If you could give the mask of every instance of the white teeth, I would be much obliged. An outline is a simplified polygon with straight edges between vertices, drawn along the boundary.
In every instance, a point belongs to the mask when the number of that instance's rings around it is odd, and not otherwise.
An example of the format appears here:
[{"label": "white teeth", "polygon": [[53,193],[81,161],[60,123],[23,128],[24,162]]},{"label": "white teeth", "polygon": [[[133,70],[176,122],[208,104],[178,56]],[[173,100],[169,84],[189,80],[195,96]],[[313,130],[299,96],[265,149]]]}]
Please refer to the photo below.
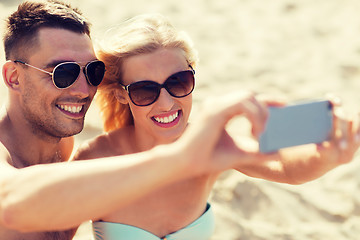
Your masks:
[{"label": "white teeth", "polygon": [[174,121],[176,118],[177,120],[178,115],[178,112],[174,113],[174,114],[167,117],[162,118],[160,117],[154,117],[155,120],[160,123],[170,123]]},{"label": "white teeth", "polygon": [[67,111],[71,113],[80,113],[80,110],[81,112],[83,106],[73,106],[63,105],[59,105],[57,106],[63,110]]}]

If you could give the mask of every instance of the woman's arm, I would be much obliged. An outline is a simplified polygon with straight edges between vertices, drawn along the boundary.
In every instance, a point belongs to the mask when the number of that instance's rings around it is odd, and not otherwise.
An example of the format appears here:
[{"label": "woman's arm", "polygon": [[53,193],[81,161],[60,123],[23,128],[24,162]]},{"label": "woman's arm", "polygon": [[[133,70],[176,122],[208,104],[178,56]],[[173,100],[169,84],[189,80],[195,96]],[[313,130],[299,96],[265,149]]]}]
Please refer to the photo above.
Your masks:
[{"label": "woman's arm", "polygon": [[352,119],[346,119],[336,113],[341,112],[339,107],[335,107],[333,118],[334,126],[332,131],[332,135],[330,140],[320,144],[310,144],[291,148],[281,149],[278,153],[259,156],[259,160],[255,163],[251,165],[238,167],[235,169],[247,175],[272,181],[294,184],[301,184],[315,179],[320,177],[329,171],[340,165],[351,161],[360,144],[360,133],[359,122]]}]

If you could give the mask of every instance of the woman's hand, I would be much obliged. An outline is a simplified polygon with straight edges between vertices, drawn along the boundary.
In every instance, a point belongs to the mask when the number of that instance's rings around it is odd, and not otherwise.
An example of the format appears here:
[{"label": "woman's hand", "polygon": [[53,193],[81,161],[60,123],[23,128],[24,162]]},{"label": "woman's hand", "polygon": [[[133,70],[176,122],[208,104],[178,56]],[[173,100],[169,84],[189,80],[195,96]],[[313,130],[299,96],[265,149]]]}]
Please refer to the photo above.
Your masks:
[{"label": "woman's hand", "polygon": [[350,162],[360,145],[360,112],[352,116],[347,116],[339,100],[332,98],[330,100],[333,106],[333,128],[332,132],[331,137],[328,141],[318,144],[317,148],[322,157],[327,160],[328,164],[336,166],[341,164]]},{"label": "woman's hand", "polygon": [[236,144],[233,138],[229,136],[225,130],[227,123],[236,116],[244,116],[249,120],[252,126],[252,133],[254,137],[258,137],[264,129],[268,114],[267,106],[275,106],[284,105],[283,101],[258,96],[251,92],[229,93],[225,96],[211,98],[203,103],[200,113],[187,129],[179,141],[186,145],[186,151],[190,160],[192,161],[194,168],[201,172],[219,172],[239,165],[258,164],[267,158],[262,154],[256,150]]},{"label": "woman's hand", "polygon": [[353,159],[355,153],[360,145],[360,135],[359,116],[351,118],[345,116],[343,109],[340,104],[340,101],[334,98],[329,99],[333,106],[333,129],[329,140],[319,144],[310,144],[282,149],[271,155],[267,154],[265,158],[268,161],[257,161],[256,164],[242,165],[237,166],[236,169],[250,176],[279,182],[283,182],[293,184],[299,184],[313,180],[323,175],[332,169],[342,164],[347,163]]},{"label": "woman's hand", "polygon": [[311,144],[284,149],[272,154],[261,154],[259,149],[250,145],[237,143],[233,137],[227,133],[225,129],[228,122],[236,116],[243,116],[248,119],[252,127],[252,135],[256,138],[263,132],[268,115],[268,106],[281,106],[285,105],[284,101],[273,98],[260,96],[250,92],[228,94],[224,96],[213,98],[205,102],[198,117],[193,121],[179,141],[186,147],[181,150],[186,152],[193,170],[198,174],[205,174],[223,171],[229,169],[234,168],[250,176],[280,182],[295,184],[306,182],[317,178],[339,165],[351,161],[360,144],[360,133],[359,120],[343,117],[341,105],[334,99],[330,99],[333,105],[333,112],[334,124],[331,139],[320,144]]}]

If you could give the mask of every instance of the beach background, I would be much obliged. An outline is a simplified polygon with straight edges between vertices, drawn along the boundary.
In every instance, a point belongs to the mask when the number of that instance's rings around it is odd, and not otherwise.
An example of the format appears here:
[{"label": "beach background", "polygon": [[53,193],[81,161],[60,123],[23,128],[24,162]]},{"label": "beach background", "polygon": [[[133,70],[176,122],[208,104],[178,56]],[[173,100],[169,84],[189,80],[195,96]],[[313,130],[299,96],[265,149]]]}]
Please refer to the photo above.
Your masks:
[{"label": "beach background", "polygon": [[[106,30],[138,14],[156,12],[167,16],[177,28],[186,31],[192,39],[199,53],[200,63],[196,70],[197,85],[194,94],[194,116],[199,108],[199,104],[205,97],[222,94],[232,91],[252,90],[257,92],[283,96],[294,101],[305,99],[318,99],[330,92],[341,97],[348,113],[353,114],[360,110],[360,23],[360,0],[274,0],[270,1],[258,0],[185,0],[181,1],[167,0],[121,0],[72,0],[72,4],[80,8],[93,24],[93,39],[101,38]],[[210,199],[216,215],[216,229],[213,239],[241,240],[266,240],[270,239],[289,240],[339,240],[346,239],[358,240],[360,236],[360,160],[358,154],[351,163],[337,168],[319,179],[299,186],[291,186],[250,178],[233,171],[225,172],[216,184]],[[83,132],[75,138],[77,145],[101,132],[101,121],[96,105],[92,105],[86,119],[86,125]],[[10,0],[0,0],[0,16],[3,20],[22,1]],[[79,230],[75,240],[90,240],[89,224],[85,223]],[[242,134],[248,126],[242,120],[232,124],[229,128],[234,134]],[[1,80],[0,87],[0,103],[4,104],[7,89]],[[4,61],[3,50],[1,46],[1,65]]]}]

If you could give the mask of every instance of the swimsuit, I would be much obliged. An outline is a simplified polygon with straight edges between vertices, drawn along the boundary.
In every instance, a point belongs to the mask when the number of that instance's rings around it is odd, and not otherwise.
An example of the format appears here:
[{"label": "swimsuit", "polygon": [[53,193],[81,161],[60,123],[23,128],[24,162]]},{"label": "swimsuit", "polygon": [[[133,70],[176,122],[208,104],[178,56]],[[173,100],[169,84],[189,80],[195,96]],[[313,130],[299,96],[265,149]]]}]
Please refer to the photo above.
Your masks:
[{"label": "swimsuit", "polygon": [[201,240],[209,240],[214,230],[215,224],[214,219],[214,215],[212,210],[210,204],[207,204],[207,208],[203,215],[193,222],[187,226],[173,233],[169,234],[162,238],[160,238],[150,232],[134,226],[118,223],[107,222],[101,221],[93,222],[93,232],[96,240],[194,240],[192,239]]}]

